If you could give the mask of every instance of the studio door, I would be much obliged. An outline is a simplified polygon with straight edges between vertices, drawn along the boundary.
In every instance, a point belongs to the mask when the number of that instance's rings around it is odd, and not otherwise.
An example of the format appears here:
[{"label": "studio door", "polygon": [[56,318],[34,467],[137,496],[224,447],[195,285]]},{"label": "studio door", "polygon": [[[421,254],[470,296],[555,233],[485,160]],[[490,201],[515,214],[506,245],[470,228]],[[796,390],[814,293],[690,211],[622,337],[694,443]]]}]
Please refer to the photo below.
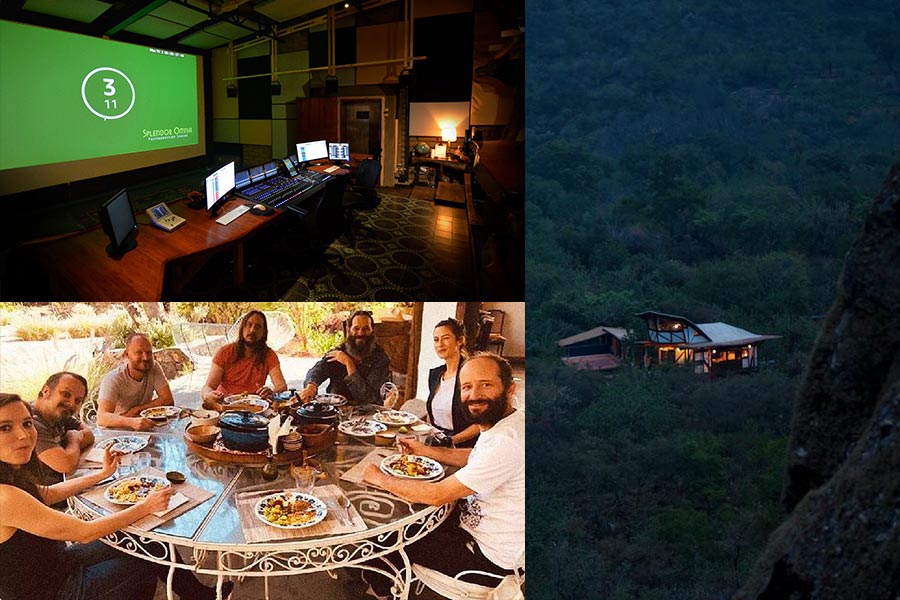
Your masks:
[{"label": "studio door", "polygon": [[375,155],[379,155],[382,149],[381,114],[381,100],[342,100],[341,105],[341,140],[349,142],[351,153],[365,153]]}]

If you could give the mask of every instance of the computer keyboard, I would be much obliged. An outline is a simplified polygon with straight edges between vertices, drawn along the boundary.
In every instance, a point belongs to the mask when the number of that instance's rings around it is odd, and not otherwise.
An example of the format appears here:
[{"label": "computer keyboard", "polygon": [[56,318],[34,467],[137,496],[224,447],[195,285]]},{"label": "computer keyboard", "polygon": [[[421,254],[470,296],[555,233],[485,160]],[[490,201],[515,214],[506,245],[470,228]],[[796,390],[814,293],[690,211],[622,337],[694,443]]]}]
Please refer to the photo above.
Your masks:
[{"label": "computer keyboard", "polygon": [[224,214],[215,221],[218,223],[224,225],[228,225],[237,218],[250,210],[250,205],[242,204]]},{"label": "computer keyboard", "polygon": [[340,167],[336,165],[325,168],[324,171],[331,173],[339,169]]}]

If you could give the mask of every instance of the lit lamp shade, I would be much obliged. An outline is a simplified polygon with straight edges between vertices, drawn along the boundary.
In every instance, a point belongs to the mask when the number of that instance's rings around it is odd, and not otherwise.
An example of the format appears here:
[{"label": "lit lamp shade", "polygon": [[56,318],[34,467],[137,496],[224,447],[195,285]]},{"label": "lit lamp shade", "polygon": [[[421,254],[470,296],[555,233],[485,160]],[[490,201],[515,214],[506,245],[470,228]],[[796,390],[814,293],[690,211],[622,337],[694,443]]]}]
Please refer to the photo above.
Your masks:
[{"label": "lit lamp shade", "polygon": [[453,142],[457,140],[457,136],[456,129],[451,127],[452,128],[443,128],[441,131],[442,141],[447,142]]}]

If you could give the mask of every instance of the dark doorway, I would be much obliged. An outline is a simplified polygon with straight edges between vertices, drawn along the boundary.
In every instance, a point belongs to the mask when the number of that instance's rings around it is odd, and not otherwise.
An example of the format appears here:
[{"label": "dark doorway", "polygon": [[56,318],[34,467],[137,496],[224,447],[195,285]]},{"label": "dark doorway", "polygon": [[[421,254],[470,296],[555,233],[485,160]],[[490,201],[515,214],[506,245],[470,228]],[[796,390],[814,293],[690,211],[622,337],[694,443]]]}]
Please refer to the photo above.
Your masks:
[{"label": "dark doorway", "polygon": [[351,153],[365,153],[375,155],[380,154],[382,138],[381,133],[381,101],[365,99],[341,100],[341,140],[348,142]]}]

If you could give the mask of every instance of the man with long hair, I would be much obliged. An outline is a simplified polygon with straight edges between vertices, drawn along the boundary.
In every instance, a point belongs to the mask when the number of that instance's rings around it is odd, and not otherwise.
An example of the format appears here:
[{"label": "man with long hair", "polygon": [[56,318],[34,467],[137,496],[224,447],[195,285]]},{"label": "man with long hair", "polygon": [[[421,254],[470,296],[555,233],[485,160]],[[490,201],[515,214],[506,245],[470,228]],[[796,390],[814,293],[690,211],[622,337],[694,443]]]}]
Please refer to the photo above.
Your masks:
[{"label": "man with long hair", "polygon": [[128,335],[125,344],[124,361],[105,376],[100,384],[98,404],[97,424],[103,427],[150,431],[156,426],[151,419],[139,415],[145,409],[162,406],[170,406],[174,404],[172,392],[162,368],[154,361],[152,344],[146,334],[135,332]]},{"label": "man with long hair", "polygon": [[[278,356],[267,344],[268,329],[266,315],[258,310],[253,310],[244,315],[241,321],[237,340],[222,347],[215,354],[207,380],[201,392],[204,408],[222,411],[221,401],[227,396],[244,393],[252,393],[269,400],[275,392],[285,391],[287,386],[281,370]],[[271,378],[271,387],[266,385],[267,377]]]},{"label": "man with long hair", "polygon": [[350,315],[348,330],[343,343],[337,347],[328,351],[308,372],[305,380],[306,384],[299,394],[304,402],[314,399],[319,387],[325,380],[330,380],[328,392],[345,396],[351,404],[381,404],[379,393],[382,385],[390,379],[390,360],[387,354],[375,340],[373,315],[367,311],[356,311]]},{"label": "man with long hair", "polygon": [[35,453],[46,468],[41,470],[41,483],[48,485],[61,481],[63,474],[72,473],[78,465],[82,452],[93,444],[94,437],[90,429],[75,418],[87,394],[87,383],[84,377],[75,373],[64,371],[53,374],[49,377],[31,406],[34,424],[37,434]]}]

